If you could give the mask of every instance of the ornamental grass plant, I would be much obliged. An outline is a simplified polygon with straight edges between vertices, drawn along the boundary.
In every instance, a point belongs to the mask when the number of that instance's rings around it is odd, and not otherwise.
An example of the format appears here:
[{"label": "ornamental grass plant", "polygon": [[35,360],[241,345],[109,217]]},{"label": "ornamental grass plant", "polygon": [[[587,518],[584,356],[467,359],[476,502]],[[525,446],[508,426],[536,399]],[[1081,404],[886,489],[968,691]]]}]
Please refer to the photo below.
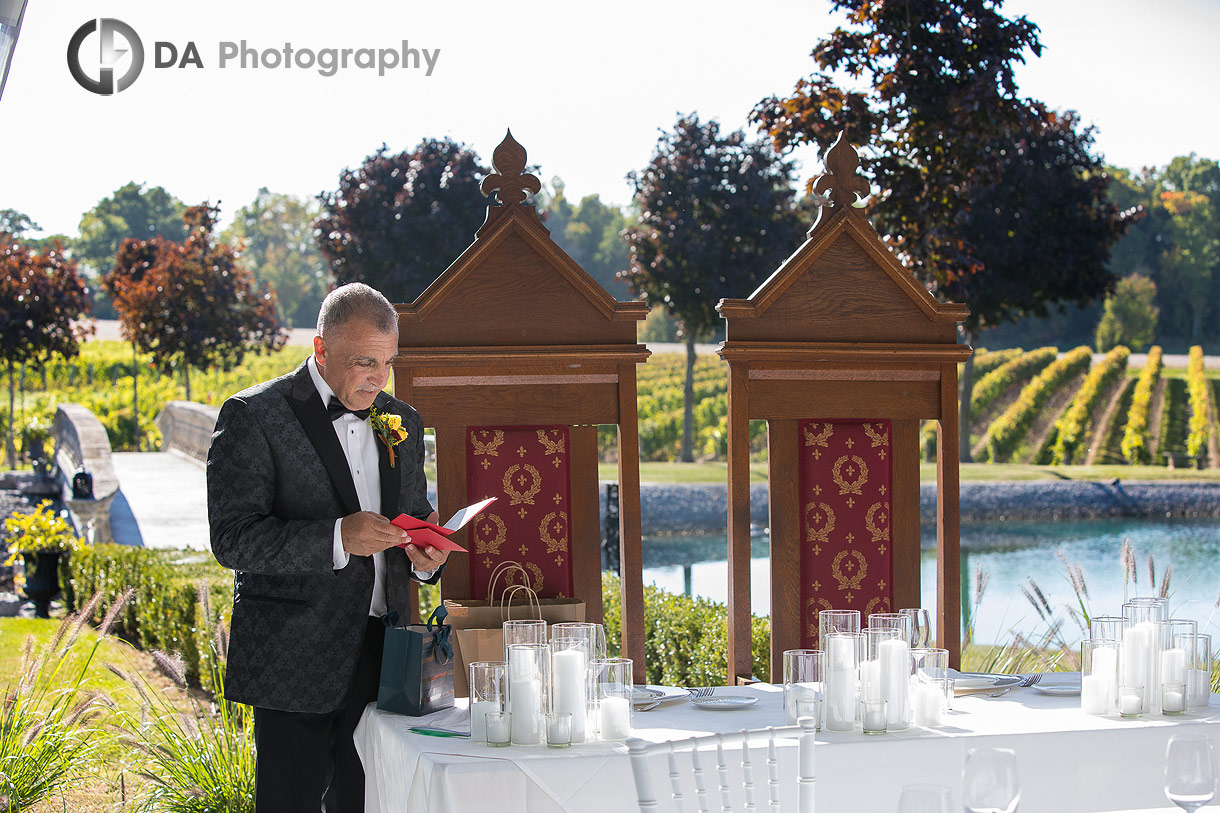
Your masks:
[{"label": "ornamental grass plant", "polygon": [[65,617],[50,640],[36,653],[33,636],[28,637],[18,672],[7,681],[0,710],[0,812],[17,813],[65,792],[74,778],[83,774],[107,736],[100,724],[102,712],[114,707],[111,699],[84,686],[85,675],[101,641],[107,636],[123,601],[115,601],[83,658],[73,657],[85,623],[99,600],[97,595],[78,613]]}]

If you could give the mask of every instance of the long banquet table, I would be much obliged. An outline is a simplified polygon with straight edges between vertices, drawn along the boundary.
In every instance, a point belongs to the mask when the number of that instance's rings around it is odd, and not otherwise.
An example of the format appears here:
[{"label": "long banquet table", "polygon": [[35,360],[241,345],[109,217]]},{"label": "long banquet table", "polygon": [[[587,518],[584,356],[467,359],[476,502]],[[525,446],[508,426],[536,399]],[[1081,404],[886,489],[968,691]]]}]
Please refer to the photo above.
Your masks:
[{"label": "long banquet table", "polygon": [[[827,731],[818,734],[816,751],[817,805],[819,812],[896,810],[901,787],[916,782],[948,785],[960,800],[962,764],[969,747],[1004,747],[1016,750],[1022,791],[1021,809],[1043,813],[1085,813],[1165,808],[1163,766],[1166,744],[1173,735],[1206,734],[1220,751],[1220,695],[1212,695],[1210,706],[1176,718],[1152,715],[1137,720],[1083,715],[1077,697],[1053,697],[1022,688],[997,698],[975,695],[957,697],[943,729],[912,728],[879,736]],[[507,813],[629,813],[636,809],[635,787],[624,743],[599,742],[558,750],[536,745],[494,749],[465,739],[429,737],[408,731],[429,721],[385,712],[369,705],[356,732],[356,744],[366,769],[366,812],[375,813],[458,813],[469,811]],[[784,725],[781,686],[759,685],[718,689],[716,694],[758,694],[758,703],[743,710],[719,711],[701,709],[683,700],[636,714],[634,736],[656,742],[712,733]],[[789,740],[778,749],[789,809],[795,809],[796,740]],[[665,758],[657,757],[652,765],[654,790],[668,794],[669,782]]]}]

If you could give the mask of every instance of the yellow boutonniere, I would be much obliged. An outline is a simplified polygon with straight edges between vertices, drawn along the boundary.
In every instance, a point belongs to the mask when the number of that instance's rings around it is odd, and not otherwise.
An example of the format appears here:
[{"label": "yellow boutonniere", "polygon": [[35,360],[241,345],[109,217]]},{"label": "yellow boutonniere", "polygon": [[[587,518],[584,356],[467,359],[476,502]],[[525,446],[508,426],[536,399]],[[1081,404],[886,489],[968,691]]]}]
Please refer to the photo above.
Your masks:
[{"label": "yellow boutonniere", "polygon": [[375,409],[371,409],[369,416],[370,425],[383,443],[387,446],[390,466],[394,468],[396,457],[394,447],[407,439],[408,433],[402,426],[402,420],[399,415],[385,412],[379,412]]}]

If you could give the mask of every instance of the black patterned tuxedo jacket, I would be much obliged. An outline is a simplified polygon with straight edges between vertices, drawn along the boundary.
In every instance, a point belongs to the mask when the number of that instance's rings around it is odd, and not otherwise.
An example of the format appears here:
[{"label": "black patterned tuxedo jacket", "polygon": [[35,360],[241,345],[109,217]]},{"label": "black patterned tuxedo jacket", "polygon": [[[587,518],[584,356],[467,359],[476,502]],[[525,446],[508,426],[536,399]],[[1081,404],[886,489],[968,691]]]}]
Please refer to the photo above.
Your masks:
[{"label": "black patterned tuxedo jacket", "polygon": [[[328,713],[338,707],[351,681],[366,627],[374,579],[373,559],[354,555],[342,570],[333,569],[334,520],[361,510],[344,452],[304,362],[293,373],[246,390],[227,399],[219,414],[207,462],[208,507],[212,550],[220,564],[236,571],[225,693],[229,699],[259,707],[296,712]],[[404,512],[424,520],[431,512],[422,465],[424,456],[422,420],[412,407],[382,392],[374,400],[375,409],[400,415],[409,437],[396,447],[396,465],[391,469],[385,445],[379,440],[382,515],[392,518]],[[387,607],[407,618],[409,579],[414,577],[404,550],[394,547],[385,552]]]}]

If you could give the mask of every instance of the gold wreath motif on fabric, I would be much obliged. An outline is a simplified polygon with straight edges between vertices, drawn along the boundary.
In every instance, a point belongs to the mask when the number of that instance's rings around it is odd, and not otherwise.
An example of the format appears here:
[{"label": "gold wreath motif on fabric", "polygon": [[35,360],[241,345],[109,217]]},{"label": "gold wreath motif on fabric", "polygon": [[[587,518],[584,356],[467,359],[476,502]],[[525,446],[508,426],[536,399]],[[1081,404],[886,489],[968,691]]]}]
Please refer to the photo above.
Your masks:
[{"label": "gold wreath motif on fabric", "polygon": [[874,597],[867,605],[863,613],[866,618],[870,614],[876,612],[888,612],[890,607],[890,601],[888,597]]},{"label": "gold wreath motif on fabric", "polygon": [[[872,448],[880,446],[889,446],[889,438],[887,434],[882,434],[874,429],[870,424],[864,422],[863,427],[865,432],[871,441],[870,446]],[[883,427],[883,424],[878,424],[879,427]]]},{"label": "gold wreath motif on fabric", "polygon": [[[534,506],[534,497],[539,493],[542,483],[542,479],[537,469],[529,464],[513,464],[506,472],[502,480],[502,485],[506,494],[510,497],[510,505],[526,504]],[[524,468],[523,478],[527,473],[532,481],[530,486],[525,492],[517,491],[512,484],[514,475]]]},{"label": "gold wreath motif on fabric", "polygon": [[[470,436],[471,443],[474,449],[474,454],[479,455],[498,456],[498,447],[504,443],[504,432],[501,430],[494,430],[493,439],[485,443],[480,442],[476,436],[476,432],[472,430]],[[486,430],[482,430],[483,434],[486,435]]]},{"label": "gold wreath motif on fabric", "polygon": [[[506,526],[503,520],[494,513],[484,513],[476,524],[474,533],[476,550],[476,554],[489,554],[500,555],[500,548],[506,538]],[[488,540],[479,531],[489,528],[484,523],[490,523],[495,526],[495,539]]]},{"label": "gold wreath motif on fabric", "polygon": [[[568,517],[566,512],[549,512],[543,519],[539,527],[540,538],[546,545],[546,553],[567,552],[568,546],[567,521]],[[562,532],[557,540],[549,534],[548,525],[557,518],[562,521]]]},{"label": "gold wreath motif on fabric", "polygon": [[[861,582],[867,573],[868,567],[867,562],[863,554],[856,550],[845,550],[837,554],[832,563],[832,576],[836,581],[840,591],[861,589]],[[850,577],[843,574],[841,567],[843,560],[850,555],[858,565],[856,574]]]},{"label": "gold wreath motif on fabric", "polygon": [[557,441],[552,441],[546,437],[546,430],[539,429],[537,432],[538,439],[544,448],[544,454],[549,455],[554,454],[558,455],[564,453],[564,439],[561,435]]},{"label": "gold wreath motif on fabric", "polygon": [[820,433],[814,434],[808,426],[803,429],[805,446],[815,446],[824,448],[828,448],[828,442],[833,433],[834,426],[829,423],[825,423]]},{"label": "gold wreath motif on fabric", "polygon": [[830,610],[834,609],[832,604],[826,598],[811,597],[806,601],[807,623],[807,637],[816,639],[819,634],[819,627],[817,611],[820,604],[820,609]]},{"label": "gold wreath motif on fabric", "polygon": [[526,578],[516,569],[507,572],[505,576],[506,584],[510,586],[518,582],[514,581],[519,578],[521,583],[530,588],[536,592],[541,591],[544,581],[544,576],[539,566],[532,562],[524,562],[524,566],[529,572],[531,576],[527,582]]},{"label": "gold wreath motif on fabric", "polygon": [[[826,503],[810,502],[805,509],[805,516],[807,524],[806,542],[818,541],[829,544],[829,534],[835,529],[836,517],[832,508]],[[814,523],[809,520],[810,510],[818,508],[826,514],[826,525],[821,529],[813,527]]]},{"label": "gold wreath motif on fabric", "polygon": [[[839,495],[851,494],[862,495],[862,488],[867,481],[869,473],[865,461],[857,455],[843,455],[834,463],[832,470],[832,476],[835,483],[840,488]],[[859,474],[858,478],[849,482],[844,479],[841,472],[843,466],[850,458],[851,462],[858,468]]]},{"label": "gold wreath motif on fabric", "polygon": [[867,529],[871,535],[871,542],[889,541],[890,535],[890,530],[887,522],[886,528],[879,528],[874,521],[878,510],[883,509],[888,510],[888,505],[881,502],[877,502],[868,509],[865,519],[865,524]]}]

